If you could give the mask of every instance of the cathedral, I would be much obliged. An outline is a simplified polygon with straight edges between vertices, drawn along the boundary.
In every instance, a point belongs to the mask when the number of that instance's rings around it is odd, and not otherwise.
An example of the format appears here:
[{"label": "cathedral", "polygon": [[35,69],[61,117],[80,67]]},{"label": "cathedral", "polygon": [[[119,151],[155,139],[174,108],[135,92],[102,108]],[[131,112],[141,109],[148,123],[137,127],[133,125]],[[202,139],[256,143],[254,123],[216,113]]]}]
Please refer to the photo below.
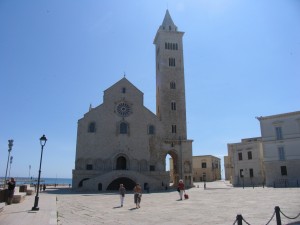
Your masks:
[{"label": "cathedral", "polygon": [[[178,30],[167,10],[163,21],[156,34],[154,39],[156,63],[156,115],[143,105],[143,93],[127,79],[123,78],[104,91],[103,103],[94,108],[90,107],[89,111],[78,121],[75,166],[73,173],[73,188],[77,190],[90,191],[102,191],[117,190],[122,182],[127,190],[132,190],[135,184],[139,183],[144,190],[163,190],[169,188],[170,183],[175,187],[182,178],[187,188],[193,186],[192,156],[192,140],[187,139],[185,90],[183,54],[183,45],[182,40],[184,33]],[[166,171],[166,158],[168,154],[172,159],[170,172]]]}]

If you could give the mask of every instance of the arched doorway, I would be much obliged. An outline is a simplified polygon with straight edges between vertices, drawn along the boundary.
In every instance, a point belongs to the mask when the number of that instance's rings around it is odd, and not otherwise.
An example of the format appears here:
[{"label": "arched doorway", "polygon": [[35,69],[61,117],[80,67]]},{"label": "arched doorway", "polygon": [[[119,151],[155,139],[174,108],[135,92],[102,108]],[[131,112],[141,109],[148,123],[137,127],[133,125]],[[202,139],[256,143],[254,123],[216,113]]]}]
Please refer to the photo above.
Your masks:
[{"label": "arched doorway", "polygon": [[121,183],[122,184],[123,184],[126,190],[128,191],[133,190],[134,186],[135,186],[135,182],[132,180],[128,178],[124,177],[119,177],[121,178],[118,178],[114,180],[108,185],[107,189],[108,191],[110,190],[114,190],[114,191],[119,189]]},{"label": "arched doorway", "polygon": [[126,158],[123,156],[121,156],[117,158],[116,167],[117,170],[126,170]]},{"label": "arched doorway", "polygon": [[170,182],[169,186],[172,186],[177,185],[179,179],[178,178],[179,172],[178,157],[175,151],[169,151],[166,155],[165,159],[166,161],[165,163],[166,167],[166,171],[168,171],[170,176]]}]

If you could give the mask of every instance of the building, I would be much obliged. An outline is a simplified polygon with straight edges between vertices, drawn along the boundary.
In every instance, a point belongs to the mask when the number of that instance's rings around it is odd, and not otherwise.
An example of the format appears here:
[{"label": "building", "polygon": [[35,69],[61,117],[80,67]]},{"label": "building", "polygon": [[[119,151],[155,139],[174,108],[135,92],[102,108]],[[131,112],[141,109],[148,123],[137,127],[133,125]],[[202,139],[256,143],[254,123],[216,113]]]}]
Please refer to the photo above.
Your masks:
[{"label": "building", "polygon": [[193,156],[193,176],[194,182],[200,182],[205,181],[210,182],[218,180],[221,180],[221,159],[211,155],[204,155],[202,156]]},{"label": "building", "polygon": [[266,177],[266,186],[300,186],[300,111],[294,112],[262,117],[257,117],[260,123],[264,155],[264,166]]},{"label": "building", "polygon": [[174,161],[173,168],[174,186],[182,177],[187,187],[193,186],[192,171],[192,140],[187,140],[186,119],[185,92],[182,37],[184,33],[178,31],[167,9],[163,22],[156,34],[154,41],[156,53],[156,115],[143,105],[143,93],[124,77],[113,85],[104,91],[103,104],[91,109],[78,121],[75,166],[73,173],[73,189],[97,191],[118,189],[120,183],[123,183],[128,190],[133,189],[135,183],[140,183],[143,189],[160,190],[170,183],[170,174],[165,170],[166,156],[170,155]]},{"label": "building", "polygon": [[242,186],[263,185],[265,177],[263,166],[263,155],[262,140],[259,136],[255,138],[251,138],[243,139],[238,143],[231,143],[227,145],[228,151],[228,156],[226,162],[224,158],[225,172],[227,175],[226,179],[229,179],[234,186]]},{"label": "building", "polygon": [[244,139],[239,143],[234,143],[228,144],[228,156],[224,157],[224,162],[226,179],[229,179],[234,186],[251,185],[263,185],[277,187],[295,187],[300,185],[300,111],[261,117],[257,117],[260,123],[261,133],[261,137]]}]

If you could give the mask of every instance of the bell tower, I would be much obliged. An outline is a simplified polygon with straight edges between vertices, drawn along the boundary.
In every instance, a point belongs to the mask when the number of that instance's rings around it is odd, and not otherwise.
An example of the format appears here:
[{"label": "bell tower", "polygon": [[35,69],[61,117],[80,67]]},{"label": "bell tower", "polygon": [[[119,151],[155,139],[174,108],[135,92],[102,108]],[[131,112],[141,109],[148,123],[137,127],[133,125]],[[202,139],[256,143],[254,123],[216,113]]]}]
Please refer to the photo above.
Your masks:
[{"label": "bell tower", "polygon": [[170,15],[168,10],[167,10],[162,24],[157,31],[154,41],[156,48],[156,114],[163,124],[165,129],[166,139],[187,139],[186,122],[186,114],[185,91],[184,73],[183,52],[183,47],[182,40],[184,33],[177,30],[177,27],[174,23]]},{"label": "bell tower", "polygon": [[184,72],[183,49],[182,39],[185,32],[178,31],[178,30],[171,17],[168,10],[167,10],[163,21],[157,32],[154,40],[156,60],[156,114],[163,125],[164,129],[164,153],[172,155],[173,165],[172,171],[173,183],[176,185],[180,179],[183,179],[186,186],[188,187],[193,185],[192,162],[192,140],[187,140],[186,115],[185,87]]}]

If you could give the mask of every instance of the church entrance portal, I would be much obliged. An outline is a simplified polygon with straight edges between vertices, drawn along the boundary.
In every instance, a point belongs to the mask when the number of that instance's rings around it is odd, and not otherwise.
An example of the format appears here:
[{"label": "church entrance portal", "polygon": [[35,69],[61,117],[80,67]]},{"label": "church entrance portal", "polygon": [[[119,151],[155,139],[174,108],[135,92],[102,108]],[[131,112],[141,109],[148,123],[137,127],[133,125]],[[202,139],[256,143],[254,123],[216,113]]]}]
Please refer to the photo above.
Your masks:
[{"label": "church entrance portal", "polygon": [[119,158],[118,156],[116,168],[118,170],[126,170],[126,158],[122,156],[120,156]]},{"label": "church entrance portal", "polygon": [[119,177],[121,178],[118,178],[113,181],[108,185],[107,189],[108,191],[113,190],[114,190],[114,191],[119,189],[121,183],[122,184],[123,184],[125,188],[128,192],[129,189],[129,191],[133,190],[134,186],[135,186],[135,182],[132,180],[128,178],[124,177]]}]

